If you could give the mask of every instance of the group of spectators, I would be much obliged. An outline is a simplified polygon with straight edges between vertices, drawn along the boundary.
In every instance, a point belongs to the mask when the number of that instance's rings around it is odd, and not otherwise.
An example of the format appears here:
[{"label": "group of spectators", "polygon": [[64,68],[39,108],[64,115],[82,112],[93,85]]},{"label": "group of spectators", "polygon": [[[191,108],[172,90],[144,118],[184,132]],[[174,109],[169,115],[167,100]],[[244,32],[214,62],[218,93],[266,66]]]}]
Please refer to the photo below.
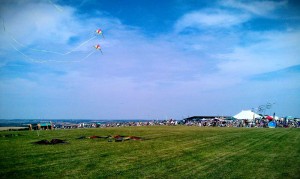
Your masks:
[{"label": "group of spectators", "polygon": [[99,127],[117,127],[134,126],[151,126],[166,125],[171,126],[178,125],[178,121],[173,119],[168,119],[170,120],[162,120],[144,121],[143,122],[139,121],[137,122],[133,121],[127,122],[129,121],[117,122],[110,122],[104,123],[99,125]]},{"label": "group of spectators", "polygon": [[[250,128],[252,127],[261,128],[265,128],[269,127],[269,124],[271,121],[267,119],[255,119],[254,121],[242,120],[233,120],[213,119],[202,119],[204,120],[191,121],[193,120],[183,122],[183,125],[191,126],[208,127],[246,127]],[[276,120],[272,121],[275,122],[276,126],[277,127],[296,128],[300,128],[300,120],[298,119],[293,119],[287,120],[281,119],[283,120]]]},{"label": "group of spectators", "polygon": [[[108,127],[118,127],[139,126],[160,126],[165,125],[169,126],[182,125],[189,126],[210,127],[246,127],[250,128],[254,127],[259,128],[268,128],[271,121],[267,119],[257,119],[253,121],[243,120],[230,120],[220,119],[214,118],[216,119],[212,119],[192,120],[184,120],[178,121],[173,119],[165,120],[142,121],[130,121],[108,122],[101,124],[97,124],[97,127],[103,128]],[[282,119],[280,120],[274,120],[275,124],[276,122],[276,127],[300,128],[300,120],[294,119],[286,120]]]},{"label": "group of spectators", "polygon": [[98,128],[115,127],[119,127],[138,126],[157,126],[162,125],[173,126],[178,125],[178,121],[173,119],[168,119],[170,120],[160,120],[134,121],[128,120],[116,121],[96,122],[89,122],[71,123],[69,122],[65,123],[61,122],[59,123],[53,122],[52,124],[54,129],[66,129],[85,128]]},{"label": "group of spectators", "polygon": [[[210,127],[245,127],[250,128],[254,127],[259,128],[268,128],[271,121],[267,119],[256,119],[252,121],[244,120],[228,120],[220,118],[216,118],[212,119],[208,119],[190,120],[182,120],[178,121],[173,119],[166,120],[140,121],[110,121],[99,123],[82,123],[76,124],[60,125],[54,124],[54,129],[61,129],[84,128],[98,128],[117,127],[140,126],[170,126],[183,125],[187,126]],[[274,120],[276,127],[296,128],[300,128],[300,119],[290,119],[288,120]]]}]

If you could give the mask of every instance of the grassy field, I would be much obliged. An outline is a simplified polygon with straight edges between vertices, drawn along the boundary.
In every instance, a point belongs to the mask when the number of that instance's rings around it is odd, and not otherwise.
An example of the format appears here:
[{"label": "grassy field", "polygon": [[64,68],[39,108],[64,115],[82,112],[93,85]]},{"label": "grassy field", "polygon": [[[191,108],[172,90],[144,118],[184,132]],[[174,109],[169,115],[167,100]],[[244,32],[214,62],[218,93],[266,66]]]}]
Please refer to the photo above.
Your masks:
[{"label": "grassy field", "polygon": [[[121,178],[237,178],[300,178],[300,129],[281,129],[217,128],[207,128],[176,126],[155,126],[151,127],[134,127],[94,129],[61,130],[51,131],[39,131],[39,137],[37,131],[1,131],[0,135],[15,134],[7,137],[0,137],[0,178]],[[101,135],[118,135],[116,134],[139,136],[146,140],[140,141],[108,142],[104,139],[86,139],[80,140],[75,138],[82,136]],[[44,139],[50,140],[54,138],[65,139],[69,144],[49,145],[37,145],[31,143]]]}]

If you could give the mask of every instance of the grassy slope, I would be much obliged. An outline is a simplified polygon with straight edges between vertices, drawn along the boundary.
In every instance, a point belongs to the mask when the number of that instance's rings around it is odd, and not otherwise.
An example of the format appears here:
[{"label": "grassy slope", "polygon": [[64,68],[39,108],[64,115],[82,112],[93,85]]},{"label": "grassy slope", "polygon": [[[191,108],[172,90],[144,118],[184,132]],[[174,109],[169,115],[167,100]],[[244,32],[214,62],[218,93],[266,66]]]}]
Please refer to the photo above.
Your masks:
[{"label": "grassy slope", "polygon": [[[56,177],[83,178],[110,177],[139,178],[143,177],[152,178],[170,177],[175,178],[281,178],[300,178],[300,129],[262,129],[228,128],[205,128],[178,126],[157,126],[153,127],[137,127],[69,130],[41,131],[38,137],[36,131],[12,132],[0,132],[0,135],[11,133],[24,135],[8,138],[0,137],[0,178],[52,178]],[[132,135],[144,137],[144,141],[109,142],[103,139],[90,139],[80,140],[74,139],[80,136],[101,135]],[[34,145],[31,143],[43,139],[51,140],[53,138],[66,139],[70,143],[63,145]]]}]

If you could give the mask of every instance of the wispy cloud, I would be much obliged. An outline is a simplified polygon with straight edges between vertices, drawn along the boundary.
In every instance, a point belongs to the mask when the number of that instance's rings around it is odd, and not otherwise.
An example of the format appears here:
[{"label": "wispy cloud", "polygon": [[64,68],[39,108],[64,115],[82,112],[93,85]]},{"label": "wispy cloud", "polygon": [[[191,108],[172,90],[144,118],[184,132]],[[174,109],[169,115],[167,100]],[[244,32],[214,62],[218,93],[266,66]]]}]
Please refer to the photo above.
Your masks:
[{"label": "wispy cloud", "polygon": [[185,14],[185,15],[178,20],[175,26],[175,31],[179,32],[185,29],[186,28],[196,28],[203,29],[208,27],[219,28],[228,28],[242,23],[247,21],[250,17],[246,14],[241,14],[228,12],[223,10],[213,9],[207,9],[209,10],[202,11],[198,11]]},{"label": "wispy cloud", "polygon": [[254,39],[256,38],[258,42],[247,46],[237,46],[232,52],[225,54],[219,55],[219,58],[223,60],[218,64],[219,69],[223,72],[228,72],[236,73],[241,77],[245,75],[248,76],[253,74],[257,74],[267,72],[274,71],[296,65],[300,64],[300,59],[297,54],[300,48],[297,44],[299,44],[300,35],[299,31],[295,31],[291,32],[268,32],[248,34]]},{"label": "wispy cloud", "polygon": [[217,3],[215,8],[209,8],[191,12],[187,13],[180,18],[175,25],[175,31],[179,32],[187,28],[196,28],[200,29],[211,28],[228,28],[236,26],[244,23],[248,21],[257,16],[270,17],[274,17],[273,12],[287,5],[287,1],[273,2],[275,1],[252,1],[248,3],[234,0],[230,0],[226,1],[221,1]]},{"label": "wispy cloud", "polygon": [[274,10],[276,10],[287,5],[288,1],[277,1],[279,2],[271,1],[253,1],[249,2],[233,0],[229,0],[225,1],[221,1],[221,3],[220,4],[225,7],[228,7],[241,10],[241,11],[248,12],[255,15],[262,16],[270,16]]}]

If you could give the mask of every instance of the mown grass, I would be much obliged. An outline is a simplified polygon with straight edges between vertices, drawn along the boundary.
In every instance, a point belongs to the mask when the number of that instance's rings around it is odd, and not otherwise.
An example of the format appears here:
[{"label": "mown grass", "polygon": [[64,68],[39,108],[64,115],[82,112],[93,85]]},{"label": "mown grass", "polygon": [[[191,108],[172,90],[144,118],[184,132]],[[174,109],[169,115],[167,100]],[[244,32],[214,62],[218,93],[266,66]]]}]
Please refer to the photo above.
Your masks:
[{"label": "mown grass", "polygon": [[[37,131],[11,132],[13,131],[0,132],[0,135],[11,134],[21,134],[21,136],[5,137],[0,137],[0,178],[127,178],[300,178],[300,129],[277,129],[215,128],[206,128],[179,126],[152,126],[148,127],[132,127],[116,128],[39,131],[39,137]],[[146,140],[140,141],[108,142],[104,139],[91,139],[77,140],[78,136],[105,135],[118,135],[116,134],[139,136]],[[44,139],[50,140],[53,138],[65,139],[70,143],[59,145],[36,145],[31,143]]]}]

